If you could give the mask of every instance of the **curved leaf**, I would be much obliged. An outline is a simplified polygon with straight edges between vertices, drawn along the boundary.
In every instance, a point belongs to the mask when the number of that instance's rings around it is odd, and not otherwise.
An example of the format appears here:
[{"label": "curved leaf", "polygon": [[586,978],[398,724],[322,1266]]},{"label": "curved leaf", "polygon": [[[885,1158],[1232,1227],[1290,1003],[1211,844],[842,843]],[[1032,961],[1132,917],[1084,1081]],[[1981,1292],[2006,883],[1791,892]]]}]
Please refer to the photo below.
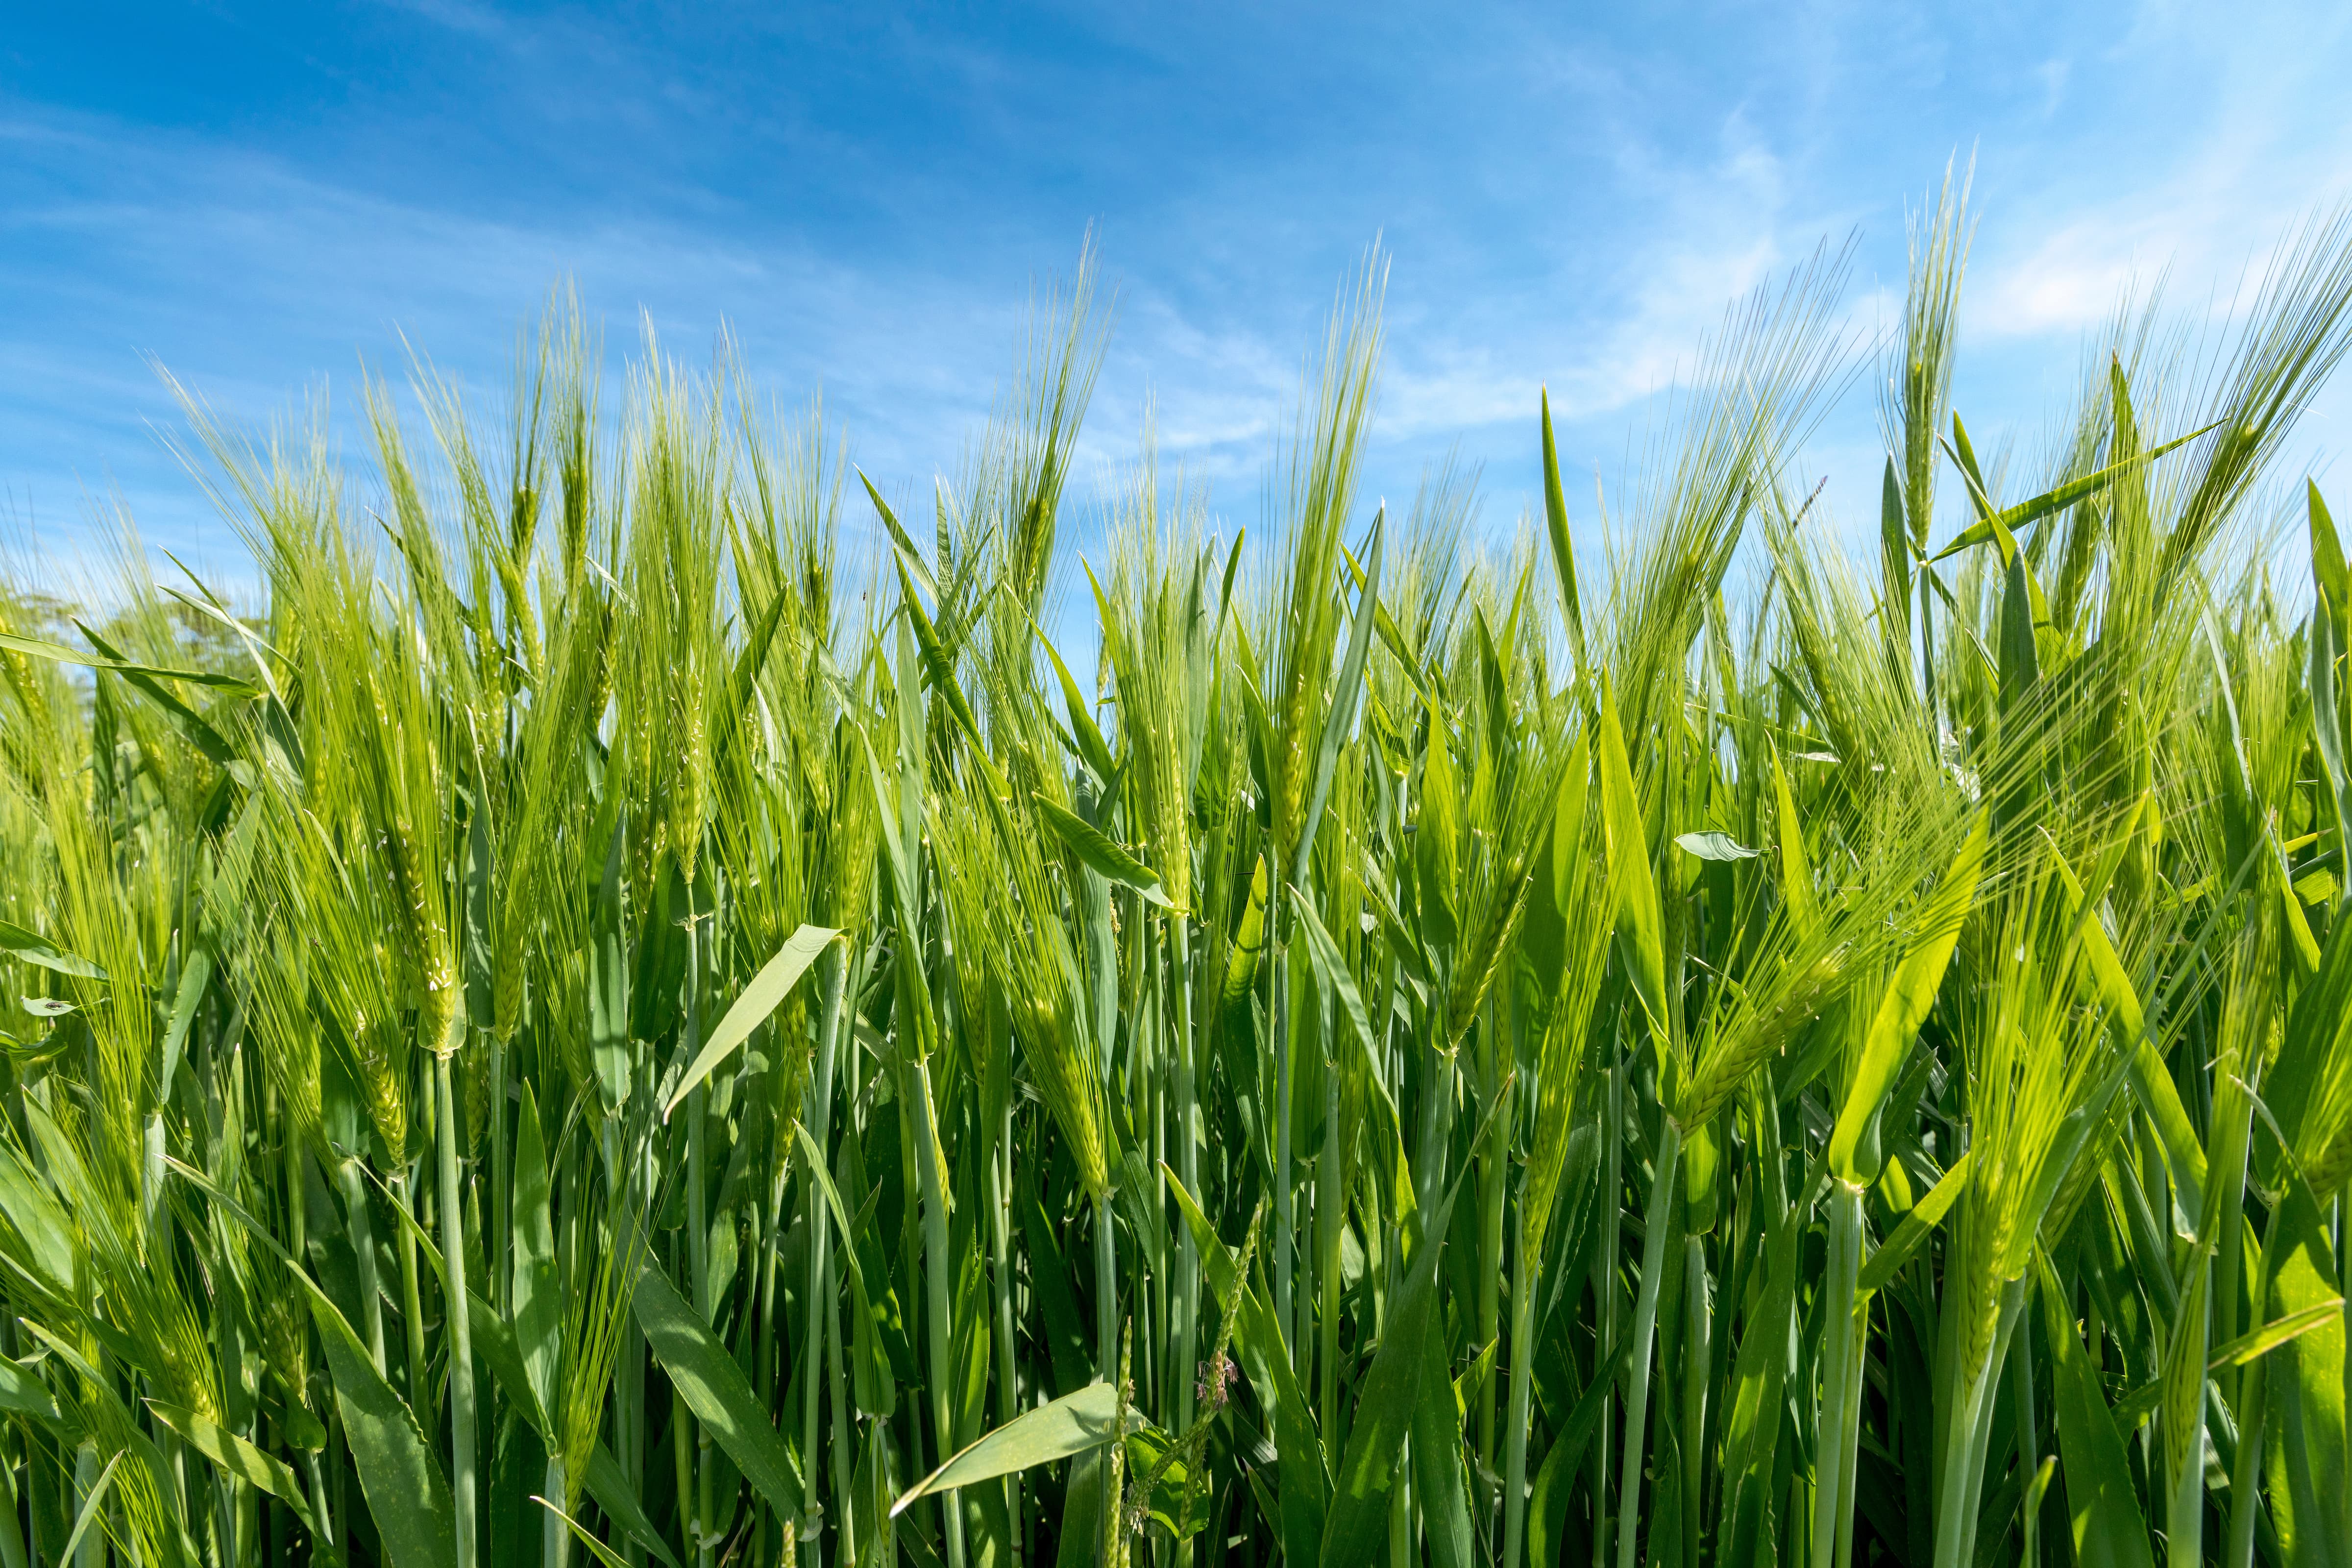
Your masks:
[{"label": "curved leaf", "polygon": [[778,1007],[827,945],[841,933],[836,929],[803,924],[756,974],[719,1022],[664,1105],[664,1120],[739,1045]]},{"label": "curved leaf", "polygon": [[752,1486],[783,1519],[796,1518],[803,1507],[803,1485],[796,1460],[773,1427],[737,1362],[663,1274],[649,1265],[638,1276],[632,1306],[646,1341],[682,1398]]},{"label": "curved leaf", "polygon": [[[1108,1442],[1117,1429],[1117,1392],[1108,1382],[1095,1382],[1050,1404],[1026,1412],[967,1446],[900,1497],[889,1511],[894,1519],[925,1496],[958,1489],[1067,1458]],[[1139,1420],[1129,1415],[1130,1431]]]}]

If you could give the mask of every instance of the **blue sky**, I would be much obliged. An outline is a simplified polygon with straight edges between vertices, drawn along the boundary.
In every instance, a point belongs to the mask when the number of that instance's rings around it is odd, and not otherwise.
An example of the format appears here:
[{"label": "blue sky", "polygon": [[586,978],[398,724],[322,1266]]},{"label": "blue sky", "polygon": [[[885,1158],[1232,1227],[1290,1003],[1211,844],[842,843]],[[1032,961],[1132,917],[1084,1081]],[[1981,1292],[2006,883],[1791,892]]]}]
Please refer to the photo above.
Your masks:
[{"label": "blue sky", "polygon": [[[362,362],[399,370],[402,334],[492,403],[520,327],[567,275],[620,351],[645,312],[671,351],[699,360],[729,322],[761,387],[789,404],[816,394],[877,481],[908,492],[952,469],[1015,363],[1031,288],[1070,270],[1091,225],[1118,316],[1083,452],[1088,494],[1133,456],[1149,404],[1166,467],[1181,466],[1228,524],[1257,526],[1265,472],[1335,291],[1377,235],[1390,252],[1389,345],[1367,489],[1402,500],[1448,451],[1483,468],[1486,523],[1506,531],[1536,489],[1535,391],[1550,385],[1580,522],[1591,526],[1593,470],[1613,478],[1731,299],[1829,241],[1856,237],[1848,326],[1864,337],[1887,324],[1905,261],[1904,225],[1954,153],[1975,156],[1979,229],[1956,392],[1974,432],[2035,431],[2073,386],[2084,342],[2128,285],[2164,278],[2170,308],[2193,326],[2218,315],[2284,231],[2352,190],[2352,122],[2340,100],[2352,18],[2338,6],[1732,5],[567,6],[446,0],[26,6],[0,38],[0,510],[69,557],[118,496],[151,541],[237,573],[236,542],[160,439],[180,425],[160,363],[234,419],[260,428],[326,386],[349,408]],[[1876,435],[1866,374],[1822,425],[1809,459],[1843,527],[1875,518]],[[2303,428],[2295,452],[2316,463],[2352,438],[2352,398],[2334,394]]]}]

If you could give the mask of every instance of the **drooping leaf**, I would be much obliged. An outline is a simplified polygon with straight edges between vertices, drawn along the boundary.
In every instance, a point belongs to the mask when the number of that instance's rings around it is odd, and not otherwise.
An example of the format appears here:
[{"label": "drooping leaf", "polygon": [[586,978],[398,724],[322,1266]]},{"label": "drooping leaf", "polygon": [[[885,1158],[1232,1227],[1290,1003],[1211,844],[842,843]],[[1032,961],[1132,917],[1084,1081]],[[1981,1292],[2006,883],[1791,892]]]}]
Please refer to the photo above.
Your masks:
[{"label": "drooping leaf", "polygon": [[1135,889],[1148,901],[1164,908],[1173,908],[1161,888],[1160,873],[1139,860],[1133,854],[1079,816],[1041,794],[1033,797],[1042,818],[1085,864],[1112,882]]},{"label": "drooping leaf", "polygon": [[5,921],[0,921],[0,948],[27,963],[62,973],[103,981],[108,978],[105,971],[94,963],[66,952],[36,933]]},{"label": "drooping leaf", "polygon": [[1740,844],[1728,834],[1720,831],[1709,830],[1678,835],[1674,842],[1686,853],[1701,859],[1714,861],[1733,861],[1755,858],[1760,851]]},{"label": "drooping leaf", "polygon": [[753,977],[714,1029],[663,1106],[665,1120],[709,1074],[778,1007],[823,952],[841,933],[835,929],[803,924]]},{"label": "drooping leaf", "polygon": [[638,1276],[632,1306],[647,1342],[679,1394],[743,1475],[782,1519],[798,1517],[804,1488],[797,1461],[773,1427],[735,1358],[657,1268],[648,1264]]},{"label": "drooping leaf", "polygon": [[1064,1458],[1109,1442],[1118,1429],[1116,1390],[1108,1382],[1096,1382],[1049,1404],[1028,1411],[963,1448],[901,1496],[890,1508],[894,1519],[923,1497],[969,1486]]}]

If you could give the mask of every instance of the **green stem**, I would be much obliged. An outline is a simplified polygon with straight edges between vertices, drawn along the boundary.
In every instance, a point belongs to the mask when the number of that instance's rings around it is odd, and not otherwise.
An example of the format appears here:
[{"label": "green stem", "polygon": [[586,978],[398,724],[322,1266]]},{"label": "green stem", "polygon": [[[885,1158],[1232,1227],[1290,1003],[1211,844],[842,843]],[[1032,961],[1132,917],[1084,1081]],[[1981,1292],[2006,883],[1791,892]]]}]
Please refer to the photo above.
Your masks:
[{"label": "green stem", "polygon": [[360,1289],[362,1322],[372,1360],[379,1375],[386,1373],[386,1353],[378,1270],[368,1198],[359,1160],[349,1157],[337,1163],[337,1181],[341,1194]]},{"label": "green stem", "polygon": [[[685,1108],[688,1150],[687,1179],[688,1260],[691,1272],[690,1297],[701,1323],[709,1326],[714,1319],[709,1262],[707,1088],[698,1084],[688,1095]],[[694,1422],[692,1453],[694,1486],[691,1495],[689,1542],[704,1568],[709,1568],[715,1559],[715,1500],[710,1434],[701,1423]],[[686,926],[686,961],[682,1058],[690,1062],[699,1051],[699,926],[693,914],[690,899]],[[680,1496],[681,1510],[687,1509],[687,1493]]]},{"label": "green stem", "polygon": [[[2036,1440],[2036,1405],[2032,1354],[2022,1351],[2010,1356],[2014,1428],[2019,1454],[2019,1474],[2030,1478],[2039,1469],[2040,1460]],[[2038,1508],[2027,1506],[2021,1508],[2022,1568],[2039,1568],[2040,1559]],[[1848,1495],[1853,1495],[1851,1473],[1846,1483]],[[2032,1495],[2030,1486],[2026,1496],[2029,1503]]]},{"label": "green stem", "polygon": [[477,1465],[476,1411],[457,1132],[457,1105],[448,1055],[436,1053],[435,1070],[438,1097],[439,1194],[443,1253],[448,1285],[446,1320],[450,1337],[449,1381],[452,1425],[452,1489],[455,1514],[457,1568],[472,1568],[476,1559],[475,1528]]},{"label": "green stem", "polygon": [[1705,1442],[1713,1347],[1714,1305],[1704,1236],[1690,1233],[1685,1237],[1685,1298],[1686,1337],[1684,1363],[1682,1433],[1684,1538],[1694,1563],[1703,1536],[1702,1501],[1706,1453]]},{"label": "green stem", "polygon": [[513,1302],[510,1258],[513,1234],[509,1152],[506,1138],[506,1047],[503,1041],[494,1035],[489,1042],[489,1127],[492,1213],[486,1263],[492,1302],[503,1312],[511,1314]]},{"label": "green stem", "polygon": [[1523,1215],[1519,1246],[1515,1248],[1512,1262],[1511,1321],[1508,1345],[1509,1383],[1507,1424],[1504,1497],[1505,1531],[1500,1568],[1518,1568],[1524,1538],[1528,1449],[1533,1363],[1533,1267],[1526,1244],[1525,1219]]},{"label": "green stem", "polygon": [[[824,1342],[833,1307],[831,1215],[819,1189],[817,1172],[808,1171],[803,1184],[810,1229],[803,1374],[803,1448],[807,1467],[807,1508],[820,1510],[824,1489],[824,1452],[820,1438],[820,1394]],[[829,1151],[829,1127],[848,957],[838,942],[828,945],[819,959],[820,1018],[814,1068],[805,1108],[806,1123],[812,1143],[820,1151]]]},{"label": "green stem", "polygon": [[1961,1398],[1957,1402],[1943,1476],[1942,1505],[1937,1516],[1934,1568],[1960,1568],[1973,1561],[1982,1475],[1992,1425],[1993,1399],[2024,1299],[2024,1281],[2021,1278],[2003,1284],[1993,1342],[1981,1363],[1967,1378]]},{"label": "green stem", "polygon": [[[1020,1413],[1014,1308],[1014,1283],[1010,1245],[1012,1194],[1010,1166],[1013,1132],[1013,1098],[1008,1094],[1000,1113],[995,1148],[988,1152],[991,1272],[997,1344],[999,1423],[1011,1423]],[[1016,1470],[1004,1477],[1006,1519],[1018,1521],[1022,1517],[1020,1473]],[[1017,1531],[1008,1546],[1016,1566],[1023,1556]],[[1000,1048],[1009,1047],[1009,1040],[1000,1041]]]},{"label": "green stem", "polygon": [[2241,1384],[2240,1428],[2235,1471],[2232,1477],[2224,1562],[2227,1568],[2252,1568],[2258,1521],[2262,1511],[2260,1494],[2267,1413],[2267,1356],[2254,1361],[2246,1370]]},{"label": "green stem", "polygon": [[[939,1163],[940,1148],[928,1062],[918,1059],[912,1065],[912,1106],[916,1119],[918,1175],[921,1184],[929,1361],[932,1371],[932,1407],[935,1462],[942,1462],[955,1451],[951,1392],[955,1381],[950,1365],[951,1330],[950,1281],[952,1268],[946,1208],[946,1180]],[[960,1493],[951,1489],[940,1496],[949,1568],[964,1568],[964,1543]]]},{"label": "green stem", "polygon": [[[542,1517],[542,1568],[568,1568],[572,1531],[559,1521]],[[541,1496],[570,1512],[564,1462],[561,1454],[550,1454],[546,1464]]]},{"label": "green stem", "polygon": [[1671,1116],[1664,1116],[1644,1221],[1643,1260],[1632,1331],[1629,1386],[1621,1470],[1621,1503],[1617,1545],[1618,1568],[1634,1568],[1645,1431],[1651,1378],[1651,1355],[1656,1322],[1658,1299],[1667,1256],[1667,1233],[1672,1220],[1682,1133]]},{"label": "green stem", "polygon": [[1110,1195],[1107,1191],[1096,1199],[1094,1236],[1095,1249],[1098,1374],[1104,1381],[1115,1381],[1118,1375],[1118,1332],[1116,1244]]},{"label": "green stem", "polygon": [[[1339,1067],[1326,1051],[1324,1065],[1324,1138],[1318,1166],[1316,1188],[1318,1322],[1317,1364],[1319,1398],[1319,1429],[1328,1450],[1335,1454],[1344,1453],[1346,1441],[1339,1396],[1339,1348],[1341,1226],[1344,1197],[1341,1180]],[[1334,1031],[1328,1028],[1320,1031],[1326,1043],[1334,1039]]]},{"label": "green stem", "polygon": [[[1595,1373],[1620,1344],[1618,1271],[1621,1248],[1622,1188],[1623,1066],[1622,1048],[1612,1032],[1612,1060],[1606,1076],[1602,1147],[1601,1241],[1594,1258],[1592,1284],[1597,1321]],[[1591,1444],[1591,1496],[1598,1500],[1609,1497],[1608,1439],[1617,1392],[1613,1386],[1606,1392],[1598,1438]],[[1609,1562],[1609,1521],[1604,1504],[1594,1508],[1593,1565],[1598,1568]]]},{"label": "green stem", "polygon": [[1813,1568],[1835,1568],[1850,1549],[1853,1502],[1852,1479],[1860,1401],[1859,1337],[1854,1321],[1859,1304],[1857,1284],[1862,1258],[1864,1187],[1840,1179],[1833,1183],[1830,1198],[1821,1392],[1815,1420],[1817,1465],[1821,1483],[1817,1494],[1812,1542]]},{"label": "green stem", "polygon": [[1279,938],[1280,888],[1269,891],[1266,930],[1269,942],[1271,994],[1269,1042],[1276,1062],[1276,1150],[1274,1172],[1275,1226],[1274,1232],[1275,1291],[1274,1316],[1285,1334],[1294,1336],[1294,1357],[1297,1352],[1291,1313],[1294,1235],[1292,1184],[1292,1076],[1288,1030],[1287,966]]},{"label": "green stem", "polygon": [[[1168,920],[1172,949],[1171,985],[1176,1003],[1175,1049],[1173,1056],[1175,1113],[1175,1166],[1187,1192],[1200,1195],[1192,1013],[1189,921],[1177,915]],[[1190,1225],[1175,1225],[1175,1280],[1171,1378],[1174,1393],[1175,1431],[1189,1431],[1194,1416],[1200,1260]]]},{"label": "green stem", "polygon": [[[427,1363],[420,1282],[414,1232],[404,1223],[398,1227],[398,1260],[402,1276],[403,1312],[406,1343],[409,1405],[420,1426],[430,1432],[438,1423]],[[395,1197],[415,1216],[412,1179],[404,1175],[397,1179],[401,1191]]]},{"label": "green stem", "polygon": [[[1492,1131],[1476,1152],[1479,1209],[1475,1346],[1482,1351],[1499,1337],[1501,1285],[1504,1276],[1503,1233],[1509,1141],[1512,1133],[1510,1108],[1491,1116]],[[1492,1113],[1496,1096],[1502,1091],[1501,1033],[1491,1007],[1479,1025],[1481,1108]],[[1492,1473],[1496,1415],[1496,1381],[1490,1376],[1484,1381],[1477,1414],[1477,1452],[1480,1465]]]}]

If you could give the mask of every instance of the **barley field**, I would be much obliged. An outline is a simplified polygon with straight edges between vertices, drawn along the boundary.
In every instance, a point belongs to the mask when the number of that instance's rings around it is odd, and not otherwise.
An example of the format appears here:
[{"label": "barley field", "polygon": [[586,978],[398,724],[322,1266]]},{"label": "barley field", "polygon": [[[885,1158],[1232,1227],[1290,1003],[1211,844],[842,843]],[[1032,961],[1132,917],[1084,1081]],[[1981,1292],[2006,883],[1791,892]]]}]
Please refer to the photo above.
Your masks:
[{"label": "barley field", "polygon": [[[1106,327],[1087,275],[1041,310],[1025,365],[957,477],[893,509],[816,420],[774,417],[729,359],[693,372],[649,347],[618,375],[567,307],[527,338],[508,406],[485,410],[421,370],[412,392],[370,385],[357,453],[308,425],[257,437],[189,406],[189,468],[242,533],[261,587],[245,603],[122,538],[113,578],[79,611],[29,567],[0,588],[0,1565],[246,1564],[1360,1568],[2352,1564],[2343,1261],[2352,1191],[2352,789],[2345,757],[2352,574],[2321,489],[2285,467],[2296,422],[2352,342],[2352,226],[2321,221],[2286,240],[2225,327],[2188,334],[2129,305],[2087,346],[2073,406],[2031,439],[1979,447],[1949,396],[1969,226],[1952,194],[1918,220],[1906,296],[1884,340],[1842,334],[1843,258],[1828,251],[1731,310],[1601,521],[1573,527],[1547,408],[1526,410],[1544,504],[1485,546],[1459,471],[1385,511],[1359,493],[1381,353],[1379,263],[1343,292],[1246,533],[1140,452],[1113,504],[1065,500]],[[1811,489],[1798,453],[1832,398],[1876,394],[1887,455],[1877,494]]]}]

